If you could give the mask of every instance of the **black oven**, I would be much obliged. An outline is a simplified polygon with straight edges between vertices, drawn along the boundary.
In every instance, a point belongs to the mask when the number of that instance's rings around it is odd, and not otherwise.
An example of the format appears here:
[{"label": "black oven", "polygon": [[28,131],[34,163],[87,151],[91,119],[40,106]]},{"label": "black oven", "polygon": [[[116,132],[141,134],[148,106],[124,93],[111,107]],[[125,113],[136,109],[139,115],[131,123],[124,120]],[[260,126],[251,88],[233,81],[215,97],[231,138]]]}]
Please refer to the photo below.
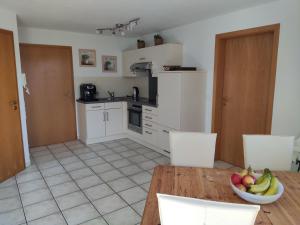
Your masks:
[{"label": "black oven", "polygon": [[134,103],[128,102],[128,129],[142,134],[142,105]]}]

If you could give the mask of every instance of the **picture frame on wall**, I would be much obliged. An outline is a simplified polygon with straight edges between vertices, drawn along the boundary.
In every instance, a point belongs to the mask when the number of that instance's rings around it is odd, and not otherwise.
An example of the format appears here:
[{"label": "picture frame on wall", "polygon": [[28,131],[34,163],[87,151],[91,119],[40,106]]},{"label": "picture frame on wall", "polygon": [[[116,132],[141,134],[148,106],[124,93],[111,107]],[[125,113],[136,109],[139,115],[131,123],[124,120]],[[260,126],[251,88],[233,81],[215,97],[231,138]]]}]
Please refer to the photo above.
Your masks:
[{"label": "picture frame on wall", "polygon": [[117,56],[113,56],[103,55],[102,58],[102,70],[103,72],[116,73],[117,71]]},{"label": "picture frame on wall", "polygon": [[79,63],[81,67],[96,67],[96,50],[94,49],[79,49]]}]

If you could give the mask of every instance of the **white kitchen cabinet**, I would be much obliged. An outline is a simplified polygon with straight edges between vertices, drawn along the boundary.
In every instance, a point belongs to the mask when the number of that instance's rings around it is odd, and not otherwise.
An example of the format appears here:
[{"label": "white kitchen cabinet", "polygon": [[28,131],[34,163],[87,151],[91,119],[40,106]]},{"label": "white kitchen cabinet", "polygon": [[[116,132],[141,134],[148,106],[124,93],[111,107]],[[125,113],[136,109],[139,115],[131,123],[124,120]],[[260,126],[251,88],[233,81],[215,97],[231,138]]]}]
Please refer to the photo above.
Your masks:
[{"label": "white kitchen cabinet", "polygon": [[123,51],[122,55],[123,65],[123,76],[128,77],[133,77],[137,76],[130,70],[131,65],[135,63],[148,62],[152,62],[153,66],[152,72],[154,76],[158,76],[157,75],[162,69],[162,65],[182,65],[182,44],[177,44],[168,43],[161,45],[148,47],[140,49],[129,50]]},{"label": "white kitchen cabinet", "polygon": [[157,146],[157,131],[155,130],[149,129],[145,127],[143,127],[143,137],[144,141],[145,141],[154,146]]},{"label": "white kitchen cabinet", "polygon": [[83,141],[84,143],[88,144],[95,143],[115,138],[121,138],[120,135],[124,133],[123,124],[123,102],[111,102],[109,103],[102,103],[88,104],[78,103],[77,107],[78,109],[78,117],[79,135],[79,139]]},{"label": "white kitchen cabinet", "polygon": [[106,116],[106,136],[114,135],[119,134],[123,132],[123,123],[122,108],[118,109],[109,109],[105,110]]},{"label": "white kitchen cabinet", "polygon": [[158,126],[158,147],[160,148],[167,153],[170,153],[170,146],[169,135],[170,131],[174,130],[167,127],[162,126]]},{"label": "white kitchen cabinet", "polygon": [[100,138],[105,137],[106,133],[105,126],[105,114],[104,110],[91,110],[86,112],[86,137],[91,138]]},{"label": "white kitchen cabinet", "polygon": [[168,72],[161,72],[158,76],[158,123],[162,126],[181,131],[196,131],[200,132],[205,130],[206,92],[206,72],[202,71],[170,71]]}]

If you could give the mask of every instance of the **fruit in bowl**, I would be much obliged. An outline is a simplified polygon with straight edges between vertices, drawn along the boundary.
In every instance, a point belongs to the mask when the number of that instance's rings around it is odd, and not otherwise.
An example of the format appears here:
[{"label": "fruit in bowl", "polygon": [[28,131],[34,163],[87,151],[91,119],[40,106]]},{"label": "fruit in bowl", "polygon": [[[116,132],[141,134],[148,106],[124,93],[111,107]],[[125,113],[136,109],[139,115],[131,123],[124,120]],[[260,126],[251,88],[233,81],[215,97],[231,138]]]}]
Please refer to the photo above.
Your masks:
[{"label": "fruit in bowl", "polygon": [[263,174],[257,174],[252,171],[251,166],[246,170],[244,170],[239,173],[235,173],[231,175],[230,183],[232,188],[235,193],[243,199],[250,202],[260,204],[267,204],[275,201],[279,199],[283,193],[284,189],[283,186],[276,177],[272,175],[272,172],[268,169],[264,170]]}]

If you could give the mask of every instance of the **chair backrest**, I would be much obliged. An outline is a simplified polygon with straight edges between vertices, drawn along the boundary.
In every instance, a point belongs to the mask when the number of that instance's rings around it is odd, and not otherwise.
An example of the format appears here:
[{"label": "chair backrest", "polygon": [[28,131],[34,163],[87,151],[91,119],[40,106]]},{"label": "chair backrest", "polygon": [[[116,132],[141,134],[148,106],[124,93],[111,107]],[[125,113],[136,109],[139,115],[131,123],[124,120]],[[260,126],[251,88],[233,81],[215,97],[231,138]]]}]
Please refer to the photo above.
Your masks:
[{"label": "chair backrest", "polygon": [[274,170],[283,170],[287,171],[291,169],[292,158],[294,142],[294,137],[286,137],[267,135],[243,135],[244,159],[246,168],[250,165],[253,169],[260,170],[267,168]]},{"label": "chair backrest", "polygon": [[217,134],[209,134],[194,132],[170,132],[170,150],[171,164],[178,166],[185,166],[200,167],[213,168],[214,163],[215,151],[215,147]]},{"label": "chair backrest", "polygon": [[227,203],[211,201],[206,200],[182,197],[162,194],[157,193],[158,200],[159,210],[161,225],[230,225],[253,225],[255,222],[258,213],[260,209],[260,206],[256,205]]}]

